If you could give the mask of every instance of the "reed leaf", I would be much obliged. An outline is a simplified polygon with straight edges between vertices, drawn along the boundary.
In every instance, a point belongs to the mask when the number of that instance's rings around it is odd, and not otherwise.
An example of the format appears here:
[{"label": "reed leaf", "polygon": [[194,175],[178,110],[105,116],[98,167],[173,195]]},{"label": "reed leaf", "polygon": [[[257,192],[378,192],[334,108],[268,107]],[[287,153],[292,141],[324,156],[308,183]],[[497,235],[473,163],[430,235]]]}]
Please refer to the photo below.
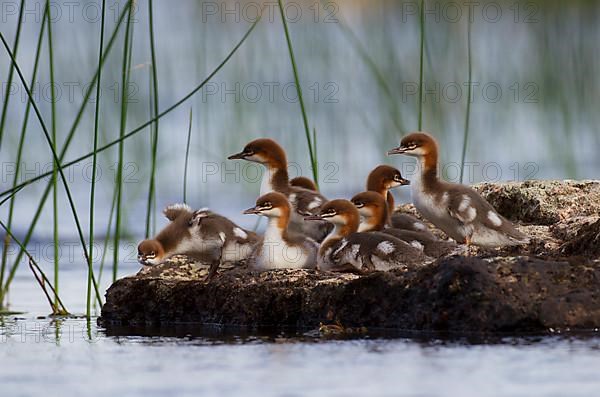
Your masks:
[{"label": "reed leaf", "polygon": [[[129,75],[131,61],[132,31],[132,25],[131,21],[132,15],[132,7],[130,7],[128,13],[127,21],[125,29],[122,63],[121,96],[121,108],[119,137],[123,137],[125,133],[127,120]],[[118,158],[116,174],[116,186],[117,192],[116,213],[115,232],[113,238],[113,261],[112,282],[116,281],[117,277],[119,263],[119,250],[121,234],[122,214],[123,180],[124,156],[124,140],[118,143]]]},{"label": "reed leaf", "polygon": [[309,151],[309,154],[312,167],[313,179],[318,188],[317,160],[313,148],[309,126],[308,120],[301,87],[295,58],[284,9],[283,0],[278,0],[280,12],[288,49],[290,59],[292,66],[295,84],[297,89],[301,112],[304,125],[306,139]]},{"label": "reed leaf", "polygon": [[469,7],[468,19],[467,24],[467,45],[468,77],[468,81],[467,100],[464,131],[462,151],[461,156],[460,179],[460,183],[464,182],[463,181],[464,171],[464,167],[466,155],[469,132],[472,91],[471,80],[472,82],[472,65],[471,42],[471,31],[472,7]]},{"label": "reed leaf", "polygon": [[[149,14],[149,33],[151,53],[151,60],[152,80],[151,101],[153,105],[152,117],[157,117],[159,110],[159,99],[158,86],[157,69],[154,33],[153,8],[153,0],[148,0]],[[146,231],[145,235],[147,239],[150,234],[150,223],[153,205],[155,198],[155,186],[156,164],[158,145],[158,136],[159,121],[157,118],[153,125],[153,132],[151,141],[152,151],[151,163],[150,184],[148,193],[146,223]]]},{"label": "reed leaf", "polygon": [[188,166],[190,147],[191,140],[192,122],[192,109],[190,106],[189,117],[189,122],[187,138],[186,149],[184,168],[183,192],[183,202],[187,204],[187,184]]},{"label": "reed leaf", "polygon": [[[4,99],[2,108],[2,112],[0,116],[0,147],[1,149],[3,138],[3,134],[7,117],[7,113],[10,96],[10,91],[9,87],[11,87],[14,76],[14,68],[12,62],[9,67],[9,71],[8,78],[6,84],[7,89],[5,91]],[[17,25],[15,37],[13,45],[13,51],[16,59],[18,51],[20,36],[23,23],[22,22],[24,13],[25,5],[25,0],[21,0]]]},{"label": "reed leaf", "polygon": [[[56,167],[61,179],[75,223],[86,261],[89,258],[87,248],[80,223],[75,204],[62,168],[60,165],[60,160],[52,142],[52,140],[42,116],[33,98],[30,88],[27,84],[18,64],[7,43],[4,36],[0,31],[0,39],[11,59],[21,82],[25,89],[29,100],[39,121],[45,138],[52,152],[53,160],[57,165]],[[96,292],[97,295],[100,296],[97,285],[93,279]]]},{"label": "reed leaf", "polygon": [[[64,169],[74,165],[93,156],[94,153],[99,153],[109,149],[123,141],[129,139],[145,129],[156,120],[161,118],[177,108],[205,86],[222,68],[235,53],[252,32],[261,19],[257,19],[233,49],[228,54],[224,59],[203,81],[182,98],[160,113],[157,117],[150,119],[126,134],[100,147],[96,151],[88,153],[68,162],[64,163],[60,168]],[[51,175],[51,172],[46,172],[29,179],[21,183],[15,187],[4,191],[0,194],[0,198],[8,196],[28,185],[45,178]]]},{"label": "reed leaf", "polygon": [[[13,188],[17,185],[20,172],[20,168],[23,152],[31,106],[31,102],[27,102],[26,105],[18,145],[15,166],[15,171],[12,183]],[[44,10],[36,48],[35,57],[31,79],[31,86],[33,86],[36,80],[45,28],[46,20],[46,16],[48,8],[46,3]],[[4,240],[4,248],[2,254],[2,261],[0,267],[0,308],[2,308],[4,303],[2,297],[2,287],[4,283],[4,276],[6,271],[8,248],[10,241],[10,235],[7,233]],[[9,196],[10,201],[8,211],[7,228],[11,230],[14,213],[15,201],[15,196]],[[3,200],[0,205],[4,204],[5,200]]]},{"label": "reed leaf", "polygon": [[[59,157],[60,161],[59,163],[63,161],[67,151],[74,136],[91,94],[98,77],[98,69],[92,78],[89,88],[85,91],[84,98],[67,136]],[[52,181],[49,181],[43,193],[23,241],[24,245],[27,245],[32,236],[52,186]],[[18,268],[24,252],[23,250],[19,250],[4,286],[0,286],[0,301],[2,301],[2,296],[5,296],[14,277]],[[128,2],[121,13],[114,31],[108,43],[102,62],[104,63],[111,49],[118,32],[119,28],[122,23],[131,2]],[[9,194],[15,194],[28,184],[28,181],[13,187]],[[46,172],[43,178],[36,178],[37,181],[52,175],[52,172]]]},{"label": "reed leaf", "polygon": [[[89,249],[88,272],[86,294],[86,317],[91,317],[91,295],[92,287],[93,265],[94,234],[96,182],[97,168],[97,154],[94,153],[92,160],[92,171],[90,193],[89,234]],[[96,99],[94,115],[93,148],[95,152],[98,147],[99,122],[100,106],[101,99],[100,92],[102,72],[102,63],[104,40],[104,31],[106,7],[106,0],[102,0],[102,7],[99,51],[97,71],[98,70],[96,89]]]}]

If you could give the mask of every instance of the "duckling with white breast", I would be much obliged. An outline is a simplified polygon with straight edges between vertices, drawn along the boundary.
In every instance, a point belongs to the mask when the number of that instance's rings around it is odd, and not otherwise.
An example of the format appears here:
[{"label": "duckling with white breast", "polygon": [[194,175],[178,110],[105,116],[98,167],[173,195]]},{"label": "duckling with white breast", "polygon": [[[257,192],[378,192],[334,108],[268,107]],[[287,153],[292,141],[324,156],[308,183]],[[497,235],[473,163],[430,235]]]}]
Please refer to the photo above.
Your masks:
[{"label": "duckling with white breast", "polygon": [[280,269],[288,268],[297,269],[305,268],[314,269],[316,264],[318,244],[310,238],[289,231],[288,226],[292,209],[287,199],[283,194],[276,192],[270,192],[258,198],[255,206],[244,211],[244,214],[254,214],[268,217],[268,224],[263,238],[253,255],[254,267],[261,270]]},{"label": "duckling with white breast", "polygon": [[247,259],[250,255],[259,239],[255,233],[243,229],[224,217],[205,209],[194,211],[186,204],[176,204],[167,207],[163,212],[171,222],[152,239],[142,241],[138,246],[138,261],[143,265],[157,265],[176,255],[185,255],[191,258],[211,265],[209,271],[209,278],[213,277],[222,263],[238,263]]},{"label": "duckling with white breast", "polygon": [[400,146],[389,151],[388,154],[403,154],[417,158],[421,166],[420,175],[417,181],[413,181],[411,190],[413,203],[421,215],[452,238],[458,242],[486,247],[499,247],[503,246],[525,244],[529,242],[529,238],[518,230],[512,223],[503,217],[482,197],[474,190],[468,186],[441,181],[437,176],[438,156],[438,144],[432,136],[423,132],[414,132],[403,138]]},{"label": "duckling with white breast", "polygon": [[351,201],[358,210],[361,216],[361,221],[359,227],[359,232],[380,232],[394,236],[417,248],[423,249],[425,255],[436,258],[449,253],[453,251],[458,245],[450,241],[443,241],[438,239],[430,233],[425,232],[387,227],[386,222],[388,209],[385,201],[381,195],[375,192],[369,191],[367,192],[362,192],[354,196]]},{"label": "duckling with white breast", "polygon": [[378,270],[388,270],[404,265],[408,265],[423,262],[425,258],[422,251],[393,236],[377,232],[370,232],[366,233],[358,232],[359,220],[360,216],[355,206],[348,200],[336,199],[325,204],[318,215],[307,217],[308,220],[323,219],[334,224],[334,229],[321,244],[318,257],[318,266],[320,270],[329,271],[340,271],[363,272]]},{"label": "duckling with white breast", "polygon": [[228,157],[228,159],[242,159],[263,164],[266,168],[266,172],[263,178],[260,191],[261,195],[274,191],[281,193],[289,200],[293,210],[290,217],[290,228],[295,231],[306,235],[317,241],[322,241],[330,229],[329,225],[325,222],[305,222],[303,217],[317,213],[320,207],[328,200],[316,191],[290,185],[287,167],[288,166],[286,153],[281,146],[271,139],[262,138],[249,142],[241,152]]},{"label": "duckling with white breast", "polygon": [[400,186],[410,185],[410,181],[402,177],[400,171],[393,167],[386,165],[380,165],[371,171],[367,179],[366,190],[376,192],[383,196],[387,203],[388,207],[388,214],[386,220],[386,224],[398,229],[412,230],[429,234],[429,237],[435,238],[426,225],[412,215],[395,212],[395,201],[390,189]]}]

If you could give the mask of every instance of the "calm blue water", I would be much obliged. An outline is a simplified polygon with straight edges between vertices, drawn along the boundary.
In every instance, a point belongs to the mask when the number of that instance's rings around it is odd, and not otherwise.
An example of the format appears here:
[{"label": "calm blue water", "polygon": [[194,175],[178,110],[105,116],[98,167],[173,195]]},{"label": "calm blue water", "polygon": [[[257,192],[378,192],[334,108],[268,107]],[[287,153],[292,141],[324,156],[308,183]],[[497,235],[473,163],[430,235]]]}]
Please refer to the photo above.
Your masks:
[{"label": "calm blue water", "polygon": [[[149,330],[131,329],[106,330],[96,325],[95,319],[89,324],[83,319],[52,320],[44,317],[48,312],[43,297],[24,267],[17,277],[12,292],[13,310],[29,310],[23,314],[4,317],[0,323],[0,382],[3,396],[63,395],[66,391],[77,396],[107,396],[116,395],[139,396],[355,396],[547,396],[594,396],[600,392],[600,338],[559,336],[480,339],[474,336],[450,340],[428,335],[413,334],[409,337],[378,338],[372,337],[353,340],[324,340],[315,338],[313,332],[299,335],[249,335],[245,332],[230,330],[224,335],[212,329],[201,331],[192,326]],[[83,312],[84,266],[67,269],[60,274],[66,306],[74,313]],[[129,264],[120,275],[135,273],[138,267]]]}]

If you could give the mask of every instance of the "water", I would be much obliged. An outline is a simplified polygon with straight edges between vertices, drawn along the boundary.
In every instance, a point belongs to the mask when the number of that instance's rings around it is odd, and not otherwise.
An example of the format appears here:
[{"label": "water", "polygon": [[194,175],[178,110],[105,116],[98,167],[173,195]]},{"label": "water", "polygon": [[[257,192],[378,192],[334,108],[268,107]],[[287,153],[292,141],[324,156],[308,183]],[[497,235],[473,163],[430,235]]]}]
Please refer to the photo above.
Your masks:
[{"label": "water", "polygon": [[[476,335],[451,337],[417,333],[386,335],[377,334],[349,340],[323,340],[310,330],[299,334],[254,334],[235,329],[218,330],[214,328],[189,325],[158,328],[105,328],[97,326],[95,318],[89,323],[83,318],[47,319],[48,308],[27,269],[19,270],[12,292],[13,310],[28,310],[23,314],[5,316],[0,322],[0,380],[3,396],[61,395],[67,390],[75,395],[180,396],[343,396],[356,395],[379,396],[565,396],[594,396],[600,391],[597,369],[600,365],[600,339],[591,334],[580,336],[505,336],[481,338]],[[65,303],[74,314],[83,312],[82,297],[85,291],[83,265],[60,273]],[[122,269],[119,277],[137,271],[135,264]]]}]

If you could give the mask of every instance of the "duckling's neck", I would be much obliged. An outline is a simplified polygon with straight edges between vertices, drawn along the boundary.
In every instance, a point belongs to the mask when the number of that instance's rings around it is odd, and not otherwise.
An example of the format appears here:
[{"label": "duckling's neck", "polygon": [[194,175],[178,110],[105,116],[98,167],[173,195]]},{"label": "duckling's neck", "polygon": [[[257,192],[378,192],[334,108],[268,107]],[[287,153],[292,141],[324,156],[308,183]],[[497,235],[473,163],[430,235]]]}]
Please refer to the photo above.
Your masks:
[{"label": "duckling's neck", "polygon": [[289,214],[285,213],[278,217],[269,217],[267,227],[265,231],[265,240],[270,241],[277,241],[282,240],[286,241],[288,238],[288,232]]},{"label": "duckling's neck", "polygon": [[427,190],[431,190],[436,187],[439,182],[437,173],[438,157],[437,148],[434,148],[426,155],[420,158],[421,172],[420,179],[419,183],[421,184],[423,189]]},{"label": "duckling's neck", "polygon": [[265,164],[266,170],[262,180],[261,189],[260,194],[263,195],[269,192],[274,191],[286,193],[289,188],[289,178],[287,170],[287,165],[279,162],[271,162]]},{"label": "duckling's neck", "polygon": [[362,232],[379,231],[384,229],[386,225],[388,218],[387,211],[384,211],[383,214],[375,215],[373,216],[363,217],[359,225],[358,232]]}]

